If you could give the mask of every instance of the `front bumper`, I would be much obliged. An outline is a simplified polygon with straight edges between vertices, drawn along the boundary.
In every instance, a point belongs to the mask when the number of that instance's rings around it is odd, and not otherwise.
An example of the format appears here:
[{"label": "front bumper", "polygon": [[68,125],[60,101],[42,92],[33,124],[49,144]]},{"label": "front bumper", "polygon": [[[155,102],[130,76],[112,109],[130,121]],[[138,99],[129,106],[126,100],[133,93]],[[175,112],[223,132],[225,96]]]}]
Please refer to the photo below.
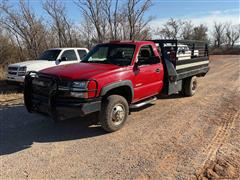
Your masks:
[{"label": "front bumper", "polygon": [[94,112],[100,111],[101,107],[101,98],[96,98],[89,100],[83,100],[79,99],[77,103],[77,101],[72,102],[65,99],[60,99],[56,97],[52,97],[54,96],[48,98],[35,95],[32,95],[31,100],[31,104],[32,105],[27,108],[32,112],[36,112],[46,114],[52,117],[53,119],[58,120],[71,119],[69,118],[80,117],[85,116]]},{"label": "front bumper", "polygon": [[44,114],[49,115],[56,121],[61,120],[84,116],[91,113],[95,112],[100,111],[101,107],[101,97],[88,99],[77,98],[73,98],[62,96],[63,92],[59,90],[54,86],[49,93],[48,96],[38,95],[40,94],[35,94],[32,88],[32,80],[31,76],[27,75],[25,78],[24,89],[24,102],[26,107],[29,112],[35,112]]},{"label": "front bumper", "polygon": [[12,82],[14,82],[19,84],[23,84],[24,82],[25,76],[19,76],[15,75],[7,74],[7,81]]}]

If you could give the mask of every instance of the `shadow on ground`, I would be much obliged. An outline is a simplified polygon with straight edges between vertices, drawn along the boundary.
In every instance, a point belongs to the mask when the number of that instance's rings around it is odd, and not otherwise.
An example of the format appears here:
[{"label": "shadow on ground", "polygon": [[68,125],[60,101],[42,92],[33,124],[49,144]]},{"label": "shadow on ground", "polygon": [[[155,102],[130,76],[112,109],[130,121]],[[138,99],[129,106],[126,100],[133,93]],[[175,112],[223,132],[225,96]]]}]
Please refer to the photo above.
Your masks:
[{"label": "shadow on ground", "polygon": [[0,80],[0,94],[14,93],[18,93],[23,91],[23,86],[18,85],[14,84],[9,84],[4,80]]},{"label": "shadow on ground", "polygon": [[20,104],[13,107],[0,108],[0,155],[10,154],[16,152],[20,151],[27,148],[30,148],[33,142],[54,142],[72,140],[76,139],[89,138],[96,136],[104,135],[105,133],[97,123],[96,115],[92,115],[85,118],[81,118],[64,121],[59,123],[55,123],[48,117],[43,116],[36,114],[30,114],[26,111],[24,105]]},{"label": "shadow on ground", "polygon": [[167,99],[165,100],[170,99],[174,99],[185,98],[187,97],[180,93],[178,94],[166,95],[162,95],[158,96],[158,99],[162,100]]},{"label": "shadow on ground", "polygon": [[[59,123],[54,123],[49,117],[36,114],[31,114],[27,112],[23,104],[11,104],[13,105],[0,106],[0,155],[10,154],[30,147],[35,142],[55,142],[71,140],[87,138],[103,135],[106,133],[98,124],[97,118],[94,114],[86,117],[68,120],[63,121]],[[149,104],[137,109],[131,109],[131,112],[137,112],[150,107],[154,104]],[[166,99],[181,98],[184,96],[178,95],[172,95],[174,96],[160,97],[160,99]]]}]

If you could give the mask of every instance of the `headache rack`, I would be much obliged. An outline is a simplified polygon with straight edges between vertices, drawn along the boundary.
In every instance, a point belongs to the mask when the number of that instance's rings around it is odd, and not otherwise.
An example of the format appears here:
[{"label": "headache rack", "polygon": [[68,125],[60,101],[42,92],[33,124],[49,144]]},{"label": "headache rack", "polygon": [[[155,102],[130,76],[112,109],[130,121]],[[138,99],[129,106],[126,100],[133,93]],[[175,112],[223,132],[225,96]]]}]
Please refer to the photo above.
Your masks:
[{"label": "headache rack", "polygon": [[182,81],[187,78],[194,76],[204,76],[209,70],[209,66],[208,47],[207,43],[203,41],[187,40],[178,40],[160,39],[158,40],[152,40],[157,46],[162,59],[165,71],[164,84],[165,82],[163,93],[168,95],[173,94],[179,91],[182,87]]}]

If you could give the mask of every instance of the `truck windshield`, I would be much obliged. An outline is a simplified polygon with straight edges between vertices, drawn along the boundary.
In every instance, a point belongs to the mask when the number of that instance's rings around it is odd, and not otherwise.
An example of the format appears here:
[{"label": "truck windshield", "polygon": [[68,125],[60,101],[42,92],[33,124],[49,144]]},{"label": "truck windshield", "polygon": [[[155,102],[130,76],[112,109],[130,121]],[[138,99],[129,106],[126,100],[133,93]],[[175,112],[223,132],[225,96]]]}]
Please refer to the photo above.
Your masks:
[{"label": "truck windshield", "polygon": [[102,45],[98,45],[89,52],[82,61],[82,62],[87,63],[94,63],[109,64],[113,64],[121,66],[126,66],[130,65],[132,60],[135,48],[135,45],[127,44],[106,44]]},{"label": "truck windshield", "polygon": [[38,59],[40,60],[44,60],[53,61],[57,60],[58,55],[60,54],[61,50],[48,50],[46,51],[45,51],[40,55]]}]

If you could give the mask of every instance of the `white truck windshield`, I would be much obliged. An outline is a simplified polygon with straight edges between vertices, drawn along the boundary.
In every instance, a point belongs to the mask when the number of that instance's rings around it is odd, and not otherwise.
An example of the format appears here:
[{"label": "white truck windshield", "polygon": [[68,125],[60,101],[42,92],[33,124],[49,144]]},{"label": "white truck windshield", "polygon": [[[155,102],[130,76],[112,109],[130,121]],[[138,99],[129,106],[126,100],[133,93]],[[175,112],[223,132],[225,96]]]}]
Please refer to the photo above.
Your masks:
[{"label": "white truck windshield", "polygon": [[40,55],[38,59],[41,60],[55,61],[59,55],[61,51],[62,50],[48,50],[46,51],[45,51]]}]

